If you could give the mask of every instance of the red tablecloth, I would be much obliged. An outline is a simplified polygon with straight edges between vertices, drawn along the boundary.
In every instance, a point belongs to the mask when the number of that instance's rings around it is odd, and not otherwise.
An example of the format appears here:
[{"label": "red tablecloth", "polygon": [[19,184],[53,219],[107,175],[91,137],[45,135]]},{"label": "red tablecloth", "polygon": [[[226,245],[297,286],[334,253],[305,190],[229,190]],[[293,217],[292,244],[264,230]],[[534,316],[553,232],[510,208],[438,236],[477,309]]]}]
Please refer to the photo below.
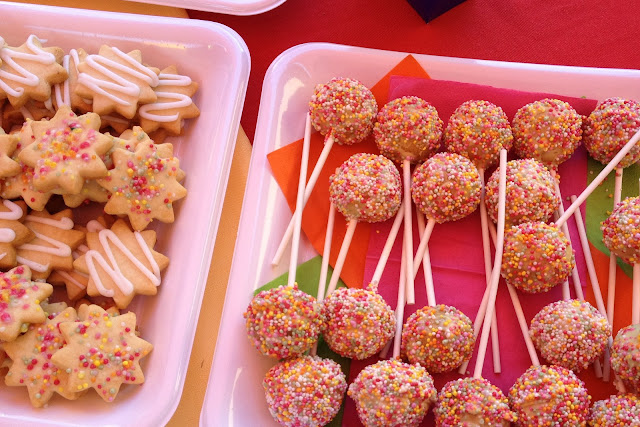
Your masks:
[{"label": "red tablecloth", "polygon": [[614,2],[591,0],[567,0],[560,2],[528,0],[468,0],[427,24],[421,18],[405,0],[325,0],[317,1],[289,0],[270,12],[255,16],[231,16],[194,11],[189,11],[189,17],[219,22],[236,30],[247,43],[252,59],[252,69],[241,123],[251,140],[253,139],[264,75],[271,62],[284,50],[305,42],[329,42],[381,49],[449,56],[522,62],[617,68],[640,68],[640,51],[637,47],[637,40],[640,33],[640,4],[635,0],[621,0]]}]

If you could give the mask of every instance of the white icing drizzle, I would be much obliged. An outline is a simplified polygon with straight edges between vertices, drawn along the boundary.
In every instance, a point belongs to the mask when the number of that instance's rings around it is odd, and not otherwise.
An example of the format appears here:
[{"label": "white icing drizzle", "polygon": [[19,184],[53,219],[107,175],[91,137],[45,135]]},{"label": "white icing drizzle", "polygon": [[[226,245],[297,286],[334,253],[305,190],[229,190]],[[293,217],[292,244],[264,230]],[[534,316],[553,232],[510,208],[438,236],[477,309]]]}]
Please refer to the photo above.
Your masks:
[{"label": "white icing drizzle", "polygon": [[[99,221],[95,220],[91,220],[87,223],[86,227],[88,232],[98,232],[105,229],[105,228]],[[81,247],[83,246],[85,245],[81,245]]]},{"label": "white icing drizzle", "polygon": [[6,251],[5,253],[0,254],[0,260],[1,260],[7,255]]},{"label": "white icing drizzle", "polygon": [[46,253],[53,255],[62,257],[69,256],[72,254],[69,246],[64,243],[37,232],[34,232],[35,236],[40,239],[54,246],[52,247],[45,246],[28,243],[22,245],[17,248],[20,250],[31,250],[39,252]]},{"label": "white icing drizzle", "polygon": [[158,86],[159,78],[152,70],[136,61],[131,57],[121,51],[117,48],[113,47],[112,49],[115,54],[126,62],[132,66],[130,67],[126,66],[102,56],[94,54],[87,56],[85,63],[92,68],[102,74],[115,81],[115,83],[107,80],[102,80],[86,73],[80,73],[78,77],[78,82],[99,94],[103,95],[115,102],[122,105],[131,105],[131,103],[106,90],[107,89],[114,92],[135,97],[140,94],[140,89],[138,86],[112,71],[114,69],[133,77],[143,80],[152,87]]},{"label": "white icing drizzle", "polygon": [[141,106],[138,111],[140,116],[148,120],[159,122],[171,122],[176,120],[180,117],[178,113],[170,115],[162,115],[150,113],[153,111],[158,111],[169,110],[175,108],[182,108],[187,107],[193,103],[191,98],[188,96],[183,94],[168,92],[156,92],[156,95],[160,98],[174,99],[177,101],[161,102],[157,102]]},{"label": "white icing drizzle", "polygon": [[28,221],[40,223],[52,226],[59,229],[68,230],[72,229],[74,226],[74,222],[70,218],[66,217],[61,218],[60,220],[56,220],[51,218],[45,218],[32,215],[28,215],[25,217],[25,221]]},{"label": "white icing drizzle", "polygon": [[49,268],[49,264],[45,264],[45,265],[37,263],[37,262],[24,258],[20,256],[16,256],[16,261],[17,259],[18,263],[26,265],[32,269],[32,270],[40,272],[46,272]]},{"label": "white icing drizzle", "polygon": [[40,81],[39,77],[29,71],[14,61],[14,58],[26,60],[48,65],[55,63],[56,59],[53,54],[45,51],[34,44],[35,35],[30,35],[27,40],[26,44],[31,53],[20,52],[6,48],[0,48],[0,58],[9,67],[14,70],[17,74],[0,69],[0,88],[11,96],[16,97],[22,96],[25,88],[19,87],[15,89],[8,85],[4,80],[9,80],[27,86],[36,87]]},{"label": "white icing drizzle", "polygon": [[[63,278],[71,283],[77,287],[83,290],[87,287],[86,286],[78,281],[66,271],[58,270],[60,271],[57,271]],[[75,272],[75,273],[82,276],[82,277],[89,278],[89,276],[83,273],[76,271]]]},{"label": "white icing drizzle", "polygon": [[18,205],[13,202],[9,200],[4,200],[3,203],[4,206],[9,209],[9,212],[0,212],[0,219],[5,220],[18,220],[22,217],[23,213],[22,209]]},{"label": "white icing drizzle", "polygon": [[3,243],[9,243],[13,241],[16,237],[16,235],[15,231],[9,228],[0,228],[0,242]]},{"label": "white icing drizzle", "polygon": [[176,74],[162,73],[158,74],[159,80],[158,86],[186,86],[191,85],[192,81],[190,77]]}]

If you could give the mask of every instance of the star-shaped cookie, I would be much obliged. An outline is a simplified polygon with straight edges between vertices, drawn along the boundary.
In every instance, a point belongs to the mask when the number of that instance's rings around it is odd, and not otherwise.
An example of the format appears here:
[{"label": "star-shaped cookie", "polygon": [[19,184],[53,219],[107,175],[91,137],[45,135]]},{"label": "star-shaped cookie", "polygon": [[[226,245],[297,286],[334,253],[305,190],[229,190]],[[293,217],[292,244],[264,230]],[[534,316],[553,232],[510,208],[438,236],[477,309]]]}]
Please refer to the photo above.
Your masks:
[{"label": "star-shaped cookie", "polygon": [[54,393],[58,393],[67,399],[74,400],[80,397],[79,393],[69,391],[68,382],[69,374],[52,363],[52,356],[66,344],[58,326],[78,320],[75,308],[70,307],[65,309],[54,317],[50,316],[44,323],[36,325],[30,325],[29,330],[14,341],[4,344],[6,353],[13,361],[5,380],[7,386],[26,386],[32,405],[38,408],[42,407],[50,400]]},{"label": "star-shaped cookie", "polygon": [[125,53],[115,47],[103,45],[97,54],[88,55],[84,61],[78,65],[79,74],[77,87],[75,93],[79,96],[93,100],[93,112],[103,116],[115,111],[127,119],[131,119],[135,116],[139,103],[153,103],[157,98],[153,89],[159,82],[157,70],[143,65],[141,52],[137,50]]},{"label": "star-shaped cookie", "polygon": [[52,356],[52,363],[69,372],[68,391],[79,392],[92,388],[107,402],[111,402],[115,399],[122,384],[140,384],[144,382],[144,376],[139,361],[151,352],[153,346],[136,335],[136,317],[133,312],[112,316],[97,305],[83,306],[79,308],[79,322],[60,323],[59,327],[67,345]]},{"label": "star-shaped cookie", "polygon": [[86,59],[87,55],[86,50],[81,49],[71,49],[68,54],[63,56],[62,65],[68,73],[68,77],[65,81],[54,86],[54,92],[53,101],[58,109],[63,105],[69,106],[75,111],[79,111],[84,113],[92,111],[91,100],[84,99],[76,94],[75,90],[78,84],[78,65]]},{"label": "star-shaped cookie", "polygon": [[178,135],[181,133],[184,119],[199,117],[200,111],[193,102],[192,97],[198,89],[198,84],[186,76],[179,75],[175,66],[170,66],[161,71],[159,75],[159,83],[154,89],[158,99],[153,103],[142,105],[139,107],[138,114],[141,127],[147,132],[152,132],[160,128],[164,128],[174,135]]},{"label": "star-shaped cookie", "polygon": [[101,158],[113,146],[113,138],[99,132],[100,119],[95,113],[87,113],[79,117],[74,114],[68,106],[62,106],[50,121],[36,121],[30,122],[34,138],[32,143],[22,149],[18,158],[27,165],[34,168],[33,185],[37,190],[45,192],[54,190],[60,194],[77,194],[81,191],[85,179],[102,177],[106,175],[107,169]]},{"label": "star-shaped cookie", "polygon": [[25,217],[24,225],[34,232],[35,237],[32,241],[17,247],[17,260],[19,264],[23,264],[30,267],[34,279],[46,279],[53,269],[72,270],[73,266],[72,252],[84,241],[84,232],[74,229],[73,214],[70,208],[51,215],[46,210],[40,211],[34,211]]},{"label": "star-shaped cookie", "polygon": [[15,267],[17,263],[17,247],[32,240],[35,236],[33,232],[22,223],[26,214],[27,209],[24,202],[13,202],[9,200],[0,200],[0,268],[6,269]]},{"label": "star-shaped cookie", "polygon": [[77,259],[73,265],[75,269],[90,276],[87,292],[90,296],[102,295],[113,298],[117,306],[122,309],[126,308],[136,294],[147,295],[155,295],[160,282],[160,272],[168,266],[169,258],[153,250],[156,240],[156,233],[152,230],[147,230],[140,232],[133,232],[123,219],[118,219],[111,228],[95,232],[88,232],[86,238],[89,251]]},{"label": "star-shaped cookie", "polygon": [[107,177],[97,180],[99,184],[112,193],[111,197],[104,208],[106,213],[117,215],[128,215],[133,228],[137,230],[144,230],[153,219],[169,223],[174,222],[173,202],[186,196],[187,190],[177,182],[183,174],[179,167],[179,160],[175,157],[163,157],[155,144],[147,143],[137,145],[135,152],[118,149],[113,152],[114,169],[110,170]]},{"label": "star-shaped cookie", "polygon": [[43,48],[39,39],[34,35],[30,35],[25,43],[18,47],[5,46],[0,48],[0,58],[3,62],[0,66],[0,99],[8,98],[9,102],[15,107],[22,107],[30,98],[39,101],[45,101],[51,97],[51,85],[62,82],[67,78],[67,73],[61,65],[64,52],[60,47],[49,47]]},{"label": "star-shaped cookie", "polygon": [[0,132],[0,178],[5,178],[17,175],[21,172],[21,168],[18,162],[13,159],[12,156],[18,145],[20,138],[18,134],[4,134],[4,132]]},{"label": "star-shaped cookie", "polygon": [[53,288],[50,284],[31,281],[31,270],[25,266],[19,266],[5,273],[0,273],[0,341],[10,342],[16,339],[22,330],[24,324],[41,323],[46,320],[46,316],[39,303],[52,294]]}]

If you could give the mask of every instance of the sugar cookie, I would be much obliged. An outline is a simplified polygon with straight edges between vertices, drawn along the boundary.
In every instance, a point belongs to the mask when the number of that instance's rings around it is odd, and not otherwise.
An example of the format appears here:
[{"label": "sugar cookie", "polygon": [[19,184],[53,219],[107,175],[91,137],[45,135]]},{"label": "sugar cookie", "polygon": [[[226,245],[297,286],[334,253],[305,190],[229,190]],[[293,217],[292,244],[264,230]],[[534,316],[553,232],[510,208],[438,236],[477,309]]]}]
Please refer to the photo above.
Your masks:
[{"label": "sugar cookie", "polygon": [[36,235],[21,222],[25,219],[26,206],[24,202],[14,202],[7,200],[2,200],[0,204],[0,267],[5,269],[15,267],[17,263],[17,247],[32,240]]},{"label": "sugar cookie", "polygon": [[58,109],[63,105],[69,106],[75,111],[79,111],[83,113],[92,111],[92,103],[90,99],[85,99],[77,95],[75,91],[78,84],[78,65],[86,59],[88,53],[83,49],[71,49],[68,54],[63,56],[62,65],[68,73],[68,77],[65,81],[54,86],[54,92],[53,101]]},{"label": "sugar cookie", "polygon": [[18,134],[4,134],[3,131],[0,135],[0,178],[5,178],[17,175],[21,172],[21,168],[18,162],[17,162],[11,157],[15,151],[18,145],[20,139]]}]

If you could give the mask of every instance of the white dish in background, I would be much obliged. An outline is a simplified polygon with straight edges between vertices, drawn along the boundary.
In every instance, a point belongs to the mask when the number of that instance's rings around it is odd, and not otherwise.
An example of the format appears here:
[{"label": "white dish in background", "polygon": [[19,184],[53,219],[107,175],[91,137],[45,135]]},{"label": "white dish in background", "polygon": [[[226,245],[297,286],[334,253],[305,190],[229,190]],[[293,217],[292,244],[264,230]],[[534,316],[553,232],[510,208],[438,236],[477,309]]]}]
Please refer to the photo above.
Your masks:
[{"label": "white dish in background", "polygon": [[147,3],[211,12],[233,15],[238,15],[243,16],[260,14],[271,10],[284,3],[287,0],[126,0],[136,2]]},{"label": "white dish in background", "polygon": [[136,297],[129,308],[136,313],[142,337],[154,344],[154,350],[142,361],[146,382],[141,386],[124,385],[114,403],[107,404],[93,391],[77,401],[69,401],[55,395],[46,409],[31,408],[26,388],[8,387],[0,380],[0,425],[111,425],[159,426],[167,423],[177,407],[182,392],[221,212],[249,74],[250,60],[246,44],[234,31],[222,25],[204,21],[123,14],[0,2],[1,34],[9,45],[21,45],[31,33],[47,40],[47,46],[60,46],[66,50],[81,47],[91,53],[97,52],[101,44],[110,44],[125,51],[141,49],[144,62],[162,68],[175,63],[180,72],[198,82],[200,87],[193,99],[202,112],[200,118],[189,120],[181,137],[171,139],[181,166],[186,172],[185,186],[189,192],[188,196],[176,204],[176,223],[155,225],[158,235],[157,250],[169,256],[170,262],[156,297]]},{"label": "white dish in background", "polygon": [[[271,261],[290,218],[291,213],[277,184],[272,177],[267,158],[269,152],[302,138],[308,103],[316,84],[325,82],[336,76],[357,78],[370,88],[408,54],[321,43],[311,43],[294,47],[281,54],[271,65],[265,77],[246,191],[226,298],[212,367],[200,422],[204,426],[266,426],[277,425],[270,416],[261,384],[265,373],[276,362],[259,354],[247,339],[242,315],[257,288],[285,272],[289,264],[283,261],[277,269],[272,268]],[[489,85],[500,87],[598,99],[614,96],[640,98],[640,71],[630,70],[585,68],[501,62],[420,55],[413,55],[432,78]],[[301,244],[300,263],[318,255],[304,238]]]}]

